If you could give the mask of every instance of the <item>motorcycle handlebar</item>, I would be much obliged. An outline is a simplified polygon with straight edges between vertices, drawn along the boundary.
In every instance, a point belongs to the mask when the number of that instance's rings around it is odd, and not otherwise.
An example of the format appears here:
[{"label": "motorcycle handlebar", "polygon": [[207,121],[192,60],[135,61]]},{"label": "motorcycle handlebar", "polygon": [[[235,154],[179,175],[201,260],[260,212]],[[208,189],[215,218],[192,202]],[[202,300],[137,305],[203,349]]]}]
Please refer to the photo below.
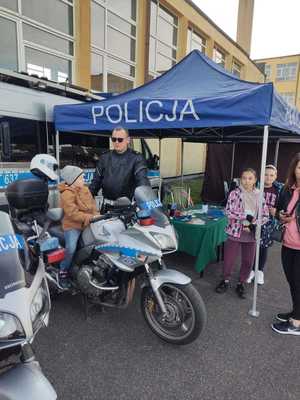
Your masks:
[{"label": "motorcycle handlebar", "polygon": [[109,211],[104,215],[100,215],[99,217],[92,218],[90,222],[91,223],[93,223],[108,219],[115,217],[120,217],[128,215],[129,216],[136,212],[134,211],[136,210],[134,206],[130,206],[129,208],[128,206],[125,208],[117,209]]},{"label": "motorcycle handlebar", "polygon": [[92,218],[90,221],[90,223],[92,223],[99,222],[99,221],[108,219],[112,217],[112,215],[110,214],[106,214],[104,215],[100,215],[102,216]]}]

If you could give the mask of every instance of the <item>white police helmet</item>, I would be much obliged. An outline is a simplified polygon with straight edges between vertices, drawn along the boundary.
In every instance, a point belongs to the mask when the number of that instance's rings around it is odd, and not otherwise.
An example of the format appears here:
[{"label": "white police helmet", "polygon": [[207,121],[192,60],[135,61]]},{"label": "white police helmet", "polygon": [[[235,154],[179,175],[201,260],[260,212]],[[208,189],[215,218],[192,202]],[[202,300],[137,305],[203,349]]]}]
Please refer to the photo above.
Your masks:
[{"label": "white police helmet", "polygon": [[34,174],[40,177],[45,177],[51,180],[58,180],[58,173],[57,175],[58,165],[57,161],[53,156],[46,154],[38,154],[31,160],[30,167],[30,171]]}]

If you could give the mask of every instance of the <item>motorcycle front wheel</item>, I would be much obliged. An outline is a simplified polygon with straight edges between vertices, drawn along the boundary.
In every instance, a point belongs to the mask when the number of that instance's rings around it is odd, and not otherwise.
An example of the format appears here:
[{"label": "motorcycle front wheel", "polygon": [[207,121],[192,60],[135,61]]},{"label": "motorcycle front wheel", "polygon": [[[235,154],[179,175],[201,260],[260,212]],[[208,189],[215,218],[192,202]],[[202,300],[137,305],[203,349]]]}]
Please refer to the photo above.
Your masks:
[{"label": "motorcycle front wheel", "polygon": [[141,296],[141,310],[146,321],[152,331],[163,340],[173,344],[182,345],[188,344],[192,342],[199,336],[206,324],[207,315],[205,305],[199,293],[192,284],[184,285],[179,285],[168,283],[164,283],[159,289],[160,293],[162,297],[167,311],[166,315],[163,315],[152,288],[147,286],[143,288]]}]

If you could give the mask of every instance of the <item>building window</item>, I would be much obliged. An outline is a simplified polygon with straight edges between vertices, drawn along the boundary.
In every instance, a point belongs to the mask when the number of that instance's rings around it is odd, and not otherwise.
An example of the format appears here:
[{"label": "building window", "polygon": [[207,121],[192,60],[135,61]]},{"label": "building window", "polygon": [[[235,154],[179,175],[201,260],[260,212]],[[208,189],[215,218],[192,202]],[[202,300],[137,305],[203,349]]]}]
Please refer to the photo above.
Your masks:
[{"label": "building window", "polygon": [[[0,53],[5,56],[0,58],[0,67],[15,70],[22,71],[59,82],[71,81],[72,77],[72,65],[74,50],[73,25],[73,0],[32,0],[6,1],[0,0]],[[5,7],[14,11],[14,15],[6,11]]]},{"label": "building window", "polygon": [[216,47],[214,47],[213,52],[213,61],[224,68],[225,68],[225,52]]},{"label": "building window", "polygon": [[12,70],[18,70],[18,56],[17,33],[17,29],[16,22],[12,20],[4,18],[0,16],[0,55],[1,53],[0,62],[0,68]]},{"label": "building window", "polygon": [[16,12],[18,11],[18,0],[0,0],[0,7],[3,7],[12,10]]},{"label": "building window", "polygon": [[67,1],[55,0],[22,0],[22,14],[27,17],[33,20],[41,23],[46,26],[54,29],[60,32],[73,36],[73,5],[68,3]]},{"label": "building window", "polygon": [[28,73],[36,75],[39,77],[45,77],[51,80],[58,82],[67,82],[71,74],[71,62],[63,58],[50,54],[44,53],[44,52],[29,48],[25,47],[25,52],[26,68]]},{"label": "building window", "polygon": [[48,48],[62,53],[67,54],[73,55],[73,41],[55,35],[48,32],[27,24],[23,23],[23,37],[24,41],[43,46]]},{"label": "building window", "polygon": [[266,75],[266,80],[270,80],[271,72],[271,65],[267,64],[265,64],[264,69],[265,77]]},{"label": "building window", "polygon": [[241,77],[242,65],[237,62],[238,61],[233,61],[232,66],[232,71],[231,71],[233,75],[237,76],[239,78]]},{"label": "building window", "polygon": [[206,39],[195,31],[193,28],[189,28],[188,30],[187,41],[187,53],[188,53],[194,50],[198,50],[203,53],[205,54],[206,50]]},{"label": "building window", "polygon": [[294,80],[296,79],[297,67],[297,63],[290,63],[286,64],[277,64],[277,69],[276,80],[280,81],[285,80]]},{"label": "building window", "polygon": [[293,106],[295,106],[295,93],[291,92],[282,92],[284,93],[280,93],[280,94],[285,101],[290,105]]},{"label": "building window", "polygon": [[178,18],[161,5],[158,0],[151,0],[150,27],[149,57],[149,74],[154,77],[158,76],[166,71],[176,64],[177,48]]},{"label": "building window", "polygon": [[91,74],[92,90],[105,92],[110,91],[120,93],[128,90],[134,87],[134,83],[136,63],[136,0],[91,0]]},{"label": "building window", "polygon": [[103,56],[98,54],[92,53],[91,56],[91,85],[92,89],[98,92],[103,92],[104,90],[104,76],[103,72],[104,70],[103,62],[104,58]]}]

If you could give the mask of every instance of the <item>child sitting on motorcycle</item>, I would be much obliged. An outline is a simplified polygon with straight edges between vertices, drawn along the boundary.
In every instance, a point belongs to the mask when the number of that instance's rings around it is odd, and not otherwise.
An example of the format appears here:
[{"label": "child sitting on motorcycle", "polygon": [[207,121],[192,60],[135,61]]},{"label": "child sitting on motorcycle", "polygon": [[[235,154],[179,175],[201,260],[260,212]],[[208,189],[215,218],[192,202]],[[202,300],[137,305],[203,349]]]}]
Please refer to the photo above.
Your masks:
[{"label": "child sitting on motorcycle", "polygon": [[96,203],[89,190],[84,183],[83,170],[76,166],[66,165],[61,172],[61,176],[64,182],[60,183],[58,186],[60,193],[60,198],[61,206],[64,211],[63,226],[65,241],[65,248],[66,252],[65,259],[60,263],[59,280],[59,285],[65,289],[69,289],[71,285],[69,278],[69,273],[71,266],[73,257],[77,247],[77,243],[81,233],[84,228],[89,225],[90,221],[95,217],[100,215],[96,207]]}]

